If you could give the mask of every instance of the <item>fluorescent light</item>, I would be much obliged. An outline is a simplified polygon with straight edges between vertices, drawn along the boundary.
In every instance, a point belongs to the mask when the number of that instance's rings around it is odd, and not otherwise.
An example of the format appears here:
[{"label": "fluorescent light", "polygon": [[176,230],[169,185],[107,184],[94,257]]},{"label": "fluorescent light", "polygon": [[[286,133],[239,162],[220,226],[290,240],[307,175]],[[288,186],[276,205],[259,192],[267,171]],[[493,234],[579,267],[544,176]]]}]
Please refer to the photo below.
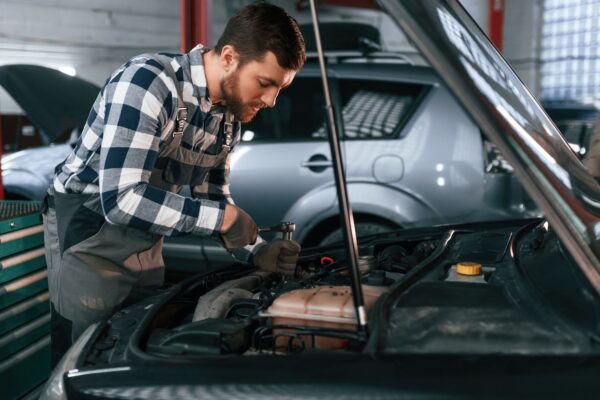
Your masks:
[{"label": "fluorescent light", "polygon": [[75,76],[76,74],[76,72],[75,68],[68,66],[62,66],[58,68],[60,72],[70,76]]},{"label": "fluorescent light", "polygon": [[242,141],[252,141],[254,138],[255,134],[254,132],[250,130],[245,130],[242,136]]}]

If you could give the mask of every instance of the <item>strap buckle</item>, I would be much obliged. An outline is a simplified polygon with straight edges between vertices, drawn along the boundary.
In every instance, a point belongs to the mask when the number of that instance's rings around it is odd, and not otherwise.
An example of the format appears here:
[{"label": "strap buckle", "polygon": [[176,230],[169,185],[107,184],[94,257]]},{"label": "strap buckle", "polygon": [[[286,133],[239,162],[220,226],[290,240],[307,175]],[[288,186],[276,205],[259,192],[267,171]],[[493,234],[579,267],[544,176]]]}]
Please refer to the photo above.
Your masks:
[{"label": "strap buckle", "polygon": [[229,152],[231,151],[231,145],[233,141],[232,135],[226,131],[225,134],[224,142],[222,145],[222,150]]},{"label": "strap buckle", "polygon": [[231,135],[233,131],[233,126],[232,122],[224,121],[224,130],[226,135]]},{"label": "strap buckle", "polygon": [[176,120],[177,130],[173,133],[173,137],[178,136],[183,134],[183,131],[185,127],[185,123],[187,119],[187,108],[185,107],[179,107],[177,111],[177,115]]}]

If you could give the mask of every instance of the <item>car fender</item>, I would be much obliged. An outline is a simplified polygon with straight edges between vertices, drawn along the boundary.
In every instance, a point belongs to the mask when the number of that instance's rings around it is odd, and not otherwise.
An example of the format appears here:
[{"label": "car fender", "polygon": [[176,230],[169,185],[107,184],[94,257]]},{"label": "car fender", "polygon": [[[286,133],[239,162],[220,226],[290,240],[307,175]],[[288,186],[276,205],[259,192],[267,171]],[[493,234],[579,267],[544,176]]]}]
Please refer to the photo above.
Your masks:
[{"label": "car fender", "polygon": [[43,199],[50,183],[44,180],[39,176],[26,169],[10,169],[2,171],[2,177],[3,191],[7,194],[17,195],[26,199],[39,201]]},{"label": "car fender", "polygon": [[[413,225],[415,221],[430,221],[442,218],[438,212],[430,205],[416,194],[392,186],[367,182],[349,182],[347,186],[348,194],[354,214],[364,214],[386,220],[400,226],[407,227]],[[297,228],[294,237],[300,242],[304,241],[309,233],[322,222],[339,214],[336,189],[333,184],[315,189],[296,201],[285,215],[285,219],[294,222]],[[382,202],[381,199],[394,199],[388,202]]]}]

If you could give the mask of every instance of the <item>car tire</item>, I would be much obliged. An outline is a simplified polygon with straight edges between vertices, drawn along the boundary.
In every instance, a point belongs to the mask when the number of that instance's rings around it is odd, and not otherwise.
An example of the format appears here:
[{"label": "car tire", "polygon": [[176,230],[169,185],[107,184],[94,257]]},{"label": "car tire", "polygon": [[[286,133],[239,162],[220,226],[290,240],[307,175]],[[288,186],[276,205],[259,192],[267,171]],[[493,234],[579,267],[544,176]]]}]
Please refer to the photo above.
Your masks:
[{"label": "car tire", "polygon": [[[357,237],[373,234],[381,233],[390,231],[398,228],[390,225],[379,222],[357,222],[355,225]],[[319,243],[319,245],[329,245],[334,243],[343,241],[343,236],[342,229],[338,228],[327,234],[323,237]]]}]

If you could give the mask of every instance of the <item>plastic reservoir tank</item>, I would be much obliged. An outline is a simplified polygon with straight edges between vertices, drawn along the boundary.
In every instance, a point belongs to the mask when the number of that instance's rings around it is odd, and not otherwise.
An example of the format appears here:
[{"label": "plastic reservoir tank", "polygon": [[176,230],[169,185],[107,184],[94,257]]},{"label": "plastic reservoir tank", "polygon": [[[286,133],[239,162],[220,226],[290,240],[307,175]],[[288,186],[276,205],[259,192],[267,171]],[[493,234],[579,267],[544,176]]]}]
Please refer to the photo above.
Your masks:
[{"label": "plastic reservoir tank", "polygon": [[[293,325],[305,327],[313,327],[342,329],[356,331],[356,318],[353,303],[351,286],[320,286],[314,288],[294,290],[279,296],[261,316],[271,318],[273,325]],[[370,310],[381,295],[390,289],[385,286],[378,286],[362,285],[366,311]],[[314,348],[321,349],[340,349],[348,345],[348,340],[344,339],[322,336],[315,336]],[[278,336],[275,343],[277,350],[286,350],[289,338],[286,336]],[[303,341],[306,348],[312,347],[312,337],[303,335],[298,339]],[[293,330],[275,328],[273,332],[275,336],[293,332]]]}]

